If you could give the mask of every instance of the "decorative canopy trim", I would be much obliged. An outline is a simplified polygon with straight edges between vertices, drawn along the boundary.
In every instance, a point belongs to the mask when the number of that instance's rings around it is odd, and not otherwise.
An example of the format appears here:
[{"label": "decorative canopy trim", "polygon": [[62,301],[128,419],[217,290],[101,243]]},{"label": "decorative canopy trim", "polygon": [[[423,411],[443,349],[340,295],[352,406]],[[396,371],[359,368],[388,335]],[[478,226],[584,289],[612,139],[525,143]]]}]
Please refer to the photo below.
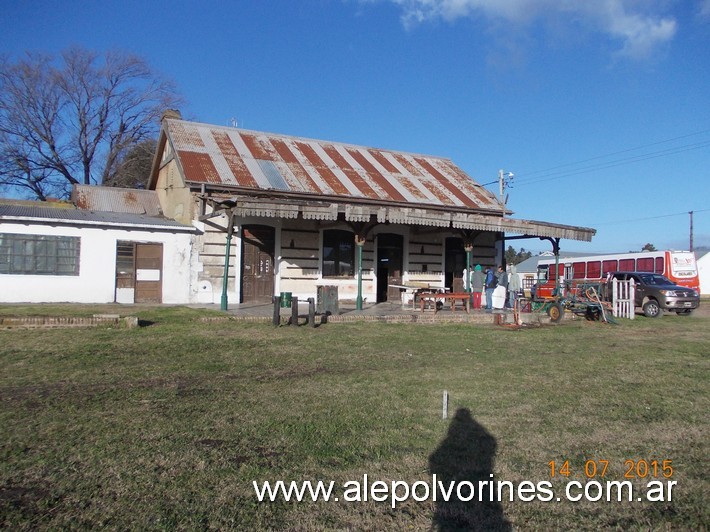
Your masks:
[{"label": "decorative canopy trim", "polygon": [[332,202],[331,204],[322,206],[316,206],[310,205],[301,207],[301,211],[303,219],[316,220],[324,220],[333,221],[338,219],[338,205]]},{"label": "decorative canopy trim", "polygon": [[[257,201],[237,196],[225,201],[234,205],[231,209],[235,216],[241,217],[248,216],[291,219],[296,219],[299,213],[304,220],[336,221],[341,213],[348,222],[369,222],[374,215],[379,223],[413,225],[518,234],[536,237],[559,238],[583,241],[591,241],[596,229],[535,221],[457,212],[452,213],[434,209],[399,207],[390,207],[350,204],[328,203],[316,204],[267,200]],[[223,200],[215,203],[223,208],[226,204]]]},{"label": "decorative canopy trim", "polygon": [[239,202],[234,209],[234,214],[238,216],[247,216],[268,217],[277,218],[294,219],[298,217],[299,209],[299,205],[279,204],[269,204],[258,202]]},{"label": "decorative canopy trim", "polygon": [[387,218],[390,223],[409,224],[440,227],[449,227],[451,221],[451,217],[450,213],[443,212],[424,209],[404,208],[388,208]]},{"label": "decorative canopy trim", "polygon": [[452,227],[459,229],[488,230],[499,231],[501,230],[498,225],[499,219],[495,219],[487,218],[482,216],[463,213],[452,213]]},{"label": "decorative canopy trim", "polygon": [[377,209],[369,206],[361,206],[351,205],[347,204],[349,205],[345,205],[345,220],[352,222],[369,222],[372,215],[377,214]]}]

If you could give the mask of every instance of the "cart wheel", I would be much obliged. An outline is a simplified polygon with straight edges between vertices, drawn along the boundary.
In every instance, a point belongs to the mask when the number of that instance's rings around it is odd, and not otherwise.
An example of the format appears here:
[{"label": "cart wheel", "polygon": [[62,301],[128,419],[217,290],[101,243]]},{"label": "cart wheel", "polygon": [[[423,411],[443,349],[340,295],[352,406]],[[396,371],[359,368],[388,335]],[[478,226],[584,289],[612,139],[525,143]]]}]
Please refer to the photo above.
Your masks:
[{"label": "cart wheel", "polygon": [[563,306],[559,303],[553,303],[548,310],[548,314],[552,323],[559,323],[562,319],[563,314],[564,310]]}]

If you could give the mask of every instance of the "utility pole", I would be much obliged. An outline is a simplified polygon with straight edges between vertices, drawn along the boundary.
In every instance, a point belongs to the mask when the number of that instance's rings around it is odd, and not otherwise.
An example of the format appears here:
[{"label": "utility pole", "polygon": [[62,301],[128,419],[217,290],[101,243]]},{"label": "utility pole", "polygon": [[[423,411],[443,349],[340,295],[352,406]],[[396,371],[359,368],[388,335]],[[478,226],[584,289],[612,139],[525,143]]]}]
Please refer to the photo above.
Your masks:
[{"label": "utility pole", "polygon": [[689,211],[690,219],[690,247],[689,251],[693,252],[693,217],[694,211]]},{"label": "utility pole", "polygon": [[505,191],[506,186],[511,186],[512,181],[514,176],[513,172],[505,172],[501,169],[499,172],[499,200],[502,206],[503,216],[505,215],[506,206]]},{"label": "utility pole", "polygon": [[504,172],[501,168],[501,170],[499,170],[499,200],[503,206],[504,210],[505,210],[504,198],[504,186],[505,188],[504,179]]},{"label": "utility pole", "polygon": [[[514,176],[512,172],[505,173],[502,169],[499,172],[499,187],[500,201],[502,209],[502,218],[505,218],[506,210],[506,204],[505,191],[506,185],[510,185]],[[501,264],[505,269],[505,233],[503,229],[501,233],[501,241],[502,251]]]}]

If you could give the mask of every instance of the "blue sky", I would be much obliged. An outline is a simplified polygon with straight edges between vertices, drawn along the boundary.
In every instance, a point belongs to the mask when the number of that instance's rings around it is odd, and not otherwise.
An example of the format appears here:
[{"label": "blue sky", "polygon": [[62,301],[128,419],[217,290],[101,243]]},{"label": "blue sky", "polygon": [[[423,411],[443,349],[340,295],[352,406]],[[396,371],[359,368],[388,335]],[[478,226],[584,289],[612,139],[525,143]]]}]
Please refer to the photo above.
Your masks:
[{"label": "blue sky", "polygon": [[[562,241],[563,250],[603,252],[638,250],[648,241],[660,248],[688,249],[690,210],[694,211],[694,245],[710,246],[710,0],[388,0],[122,1],[82,2],[66,1],[4,1],[0,30],[0,53],[15,57],[27,50],[54,53],[76,44],[98,51],[117,47],[144,56],[156,70],[175,80],[188,102],[182,116],[202,122],[227,125],[236,120],[239,127],[449,157],[480,183],[496,182],[499,169],[515,173],[508,204],[517,217],[591,227],[599,230],[592,243]],[[545,251],[549,245],[534,240],[514,242],[515,247]]]}]

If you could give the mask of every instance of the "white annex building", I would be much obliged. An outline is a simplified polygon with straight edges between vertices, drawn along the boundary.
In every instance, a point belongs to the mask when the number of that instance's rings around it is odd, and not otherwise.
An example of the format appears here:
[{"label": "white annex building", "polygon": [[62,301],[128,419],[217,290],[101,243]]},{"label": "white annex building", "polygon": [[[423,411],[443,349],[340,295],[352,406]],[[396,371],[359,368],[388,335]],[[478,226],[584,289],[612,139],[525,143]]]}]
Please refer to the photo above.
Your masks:
[{"label": "white annex building", "polygon": [[0,206],[0,302],[50,303],[55,302],[99,303],[117,302],[124,303],[184,303],[189,301],[191,239],[195,229],[165,218],[121,212],[100,212],[64,207],[40,207],[8,204]]}]

